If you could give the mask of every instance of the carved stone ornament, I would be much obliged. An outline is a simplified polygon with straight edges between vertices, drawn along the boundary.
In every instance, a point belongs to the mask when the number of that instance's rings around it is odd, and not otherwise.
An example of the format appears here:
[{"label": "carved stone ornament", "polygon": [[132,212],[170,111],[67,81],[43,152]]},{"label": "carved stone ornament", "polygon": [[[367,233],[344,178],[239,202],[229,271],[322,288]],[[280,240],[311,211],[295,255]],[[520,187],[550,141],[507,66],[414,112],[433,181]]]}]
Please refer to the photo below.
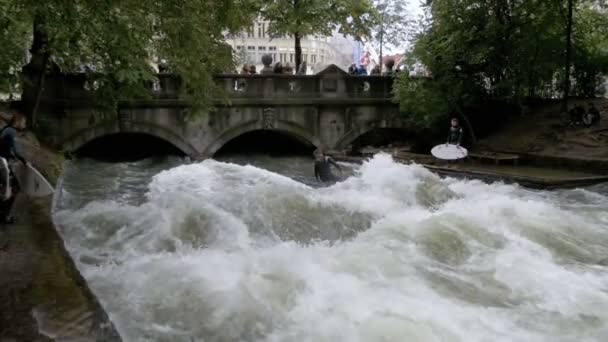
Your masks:
[{"label": "carved stone ornament", "polygon": [[133,116],[131,110],[119,110],[118,115],[119,127],[120,131],[127,131],[131,128],[132,124]]},{"label": "carved stone ornament", "polygon": [[271,129],[275,128],[276,116],[275,109],[271,107],[268,107],[263,109],[262,114],[262,125],[263,129]]}]

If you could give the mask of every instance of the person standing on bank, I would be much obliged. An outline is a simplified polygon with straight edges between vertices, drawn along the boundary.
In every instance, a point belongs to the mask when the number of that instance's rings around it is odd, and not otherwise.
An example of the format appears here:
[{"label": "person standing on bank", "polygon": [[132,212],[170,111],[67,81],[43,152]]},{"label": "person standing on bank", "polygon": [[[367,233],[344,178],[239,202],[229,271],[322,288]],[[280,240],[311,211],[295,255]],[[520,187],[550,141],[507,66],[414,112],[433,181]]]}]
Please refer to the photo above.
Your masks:
[{"label": "person standing on bank", "polygon": [[9,164],[10,180],[10,184],[11,192],[10,196],[7,200],[0,202],[0,222],[9,224],[15,221],[11,213],[19,188],[19,184],[11,166],[10,165],[18,161],[22,162],[25,165],[29,165],[25,158],[21,155],[19,147],[17,144],[16,138],[19,131],[23,131],[26,127],[26,117],[19,113],[15,113],[8,124],[0,131],[0,157],[5,158]]},{"label": "person standing on bank", "polygon": [[462,139],[463,133],[463,129],[460,127],[459,122],[457,118],[452,118],[451,120],[451,124],[447,140],[447,144],[453,144],[459,146],[460,146]]},{"label": "person standing on bank", "polygon": [[315,161],[314,168],[315,178],[320,182],[327,183],[331,183],[340,180],[332,173],[331,168],[333,166],[339,170],[342,176],[342,169],[334,159],[324,154],[324,153],[321,149],[317,149],[314,153]]}]

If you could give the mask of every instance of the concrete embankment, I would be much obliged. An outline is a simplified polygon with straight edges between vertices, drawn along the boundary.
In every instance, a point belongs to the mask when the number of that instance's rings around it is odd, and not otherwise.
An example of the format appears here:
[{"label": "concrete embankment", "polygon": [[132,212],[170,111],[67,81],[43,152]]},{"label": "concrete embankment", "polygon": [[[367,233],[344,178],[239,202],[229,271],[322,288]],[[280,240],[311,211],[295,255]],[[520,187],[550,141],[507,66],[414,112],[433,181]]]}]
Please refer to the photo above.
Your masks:
[{"label": "concrete embankment", "polygon": [[[608,182],[608,175],[604,172],[598,172],[602,170],[603,161],[584,160],[584,161],[561,158],[559,164],[553,164],[550,158],[540,157],[535,159],[533,155],[522,155],[519,165],[499,165],[483,163],[474,163],[467,161],[450,164],[436,160],[433,156],[407,153],[399,153],[394,156],[395,160],[405,163],[417,163],[442,176],[462,178],[478,179],[488,182],[495,182],[499,181],[511,184],[518,184],[529,188],[540,189],[573,188]],[[367,157],[351,157],[336,155],[335,158],[342,161],[359,163],[364,161]],[[591,165],[599,167],[584,167],[583,165]],[[578,164],[582,167],[572,167]],[[555,167],[560,164],[563,168]],[[392,152],[387,150],[386,154]]]},{"label": "concrete embankment", "polygon": [[[17,224],[0,227],[0,341],[44,341],[59,340],[82,341],[120,341],[120,337],[95,296],[88,287],[65,248],[63,240],[53,224],[51,213],[52,197],[33,199],[21,194],[17,200],[15,210],[17,218]],[[30,136],[23,139],[24,151],[28,160],[55,184],[60,171],[61,160],[56,153],[42,148],[37,144],[34,137]]]}]

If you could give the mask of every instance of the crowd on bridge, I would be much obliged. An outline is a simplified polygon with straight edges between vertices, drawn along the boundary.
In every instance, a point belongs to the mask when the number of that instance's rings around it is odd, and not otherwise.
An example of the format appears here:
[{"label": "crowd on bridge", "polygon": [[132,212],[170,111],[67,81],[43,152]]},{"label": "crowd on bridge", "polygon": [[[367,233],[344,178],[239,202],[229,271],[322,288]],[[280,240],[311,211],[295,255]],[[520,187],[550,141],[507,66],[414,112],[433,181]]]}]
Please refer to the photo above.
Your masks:
[{"label": "crowd on bridge", "polygon": [[[395,68],[395,63],[394,59],[388,59],[384,65],[386,69],[383,73],[380,64],[376,65],[371,71],[368,75],[375,76],[385,76],[392,77],[396,76],[399,71],[399,68]],[[349,67],[348,72],[350,75],[363,76],[367,76],[368,74],[367,70],[364,65],[358,65],[354,63]]]},{"label": "crowd on bridge", "polygon": [[[304,60],[296,72],[295,68],[288,62],[284,63],[280,62],[276,62],[272,68],[269,62],[262,70],[258,72],[256,65],[245,63],[238,74],[245,75],[253,75],[257,74],[274,75],[306,75],[308,71],[308,66],[306,61]],[[348,74],[356,76],[385,76],[392,77],[396,76],[400,69],[395,67],[395,60],[391,58],[384,63],[385,71],[382,71],[381,65],[377,65],[368,73],[367,68],[363,65],[358,65],[354,62],[348,69]]]}]

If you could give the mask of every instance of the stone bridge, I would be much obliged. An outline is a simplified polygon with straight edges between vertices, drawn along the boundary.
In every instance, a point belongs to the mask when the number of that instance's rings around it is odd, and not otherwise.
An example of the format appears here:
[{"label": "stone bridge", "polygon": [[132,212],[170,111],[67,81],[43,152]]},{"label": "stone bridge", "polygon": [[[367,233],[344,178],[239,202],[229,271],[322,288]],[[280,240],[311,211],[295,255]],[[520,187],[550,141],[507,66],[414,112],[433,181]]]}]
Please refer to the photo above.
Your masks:
[{"label": "stone bridge", "polygon": [[[335,66],[330,66],[314,76],[287,75],[217,75],[216,80],[223,88],[228,96],[229,105],[219,100],[215,111],[189,116],[190,102],[180,94],[178,77],[160,74],[156,83],[151,87],[152,97],[119,102],[117,110],[105,110],[95,105],[84,74],[70,74],[50,75],[46,78],[44,90],[41,95],[37,123],[45,142],[62,151],[76,151],[90,142],[113,134],[130,133],[142,133],[162,139],[172,144],[186,154],[199,159],[211,157],[230,140],[246,133],[258,130],[267,130],[284,134],[312,146],[336,150],[347,148],[355,139],[377,128],[398,128],[403,126],[397,105],[391,102],[392,78],[376,76],[351,76]],[[35,100],[32,92],[24,91],[24,102]]]}]

